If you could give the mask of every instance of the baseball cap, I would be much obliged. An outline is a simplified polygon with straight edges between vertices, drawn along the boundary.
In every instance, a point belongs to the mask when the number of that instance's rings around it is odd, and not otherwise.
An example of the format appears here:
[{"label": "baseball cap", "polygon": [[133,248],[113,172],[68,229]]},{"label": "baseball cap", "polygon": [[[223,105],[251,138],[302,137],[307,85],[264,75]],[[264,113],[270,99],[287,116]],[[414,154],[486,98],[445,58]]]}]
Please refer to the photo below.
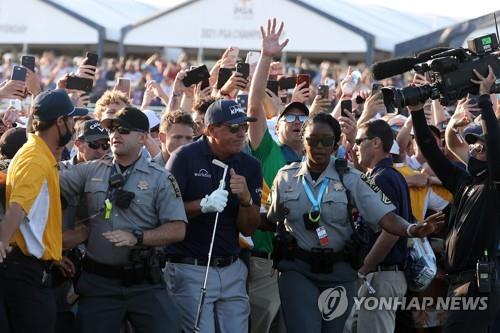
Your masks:
[{"label": "baseball cap", "polygon": [[12,159],[17,152],[27,141],[26,130],[25,128],[11,128],[4,132],[0,139],[0,153],[8,159]]},{"label": "baseball cap", "polygon": [[96,120],[88,120],[79,123],[77,128],[76,135],[77,139],[86,141],[87,142],[93,142],[102,139],[108,139],[109,137],[107,131],[103,128],[101,126],[100,122]]},{"label": "baseball cap", "polygon": [[205,115],[205,122],[206,126],[213,124],[238,124],[246,122],[255,122],[256,118],[247,116],[238,103],[232,100],[220,99],[213,102],[208,108]]},{"label": "baseball cap", "polygon": [[47,121],[55,119],[61,116],[84,116],[88,114],[88,110],[85,108],[78,108],[74,107],[73,103],[64,89],[57,89],[41,92],[35,99],[33,104],[36,110],[34,114],[35,119],[43,121]]},{"label": "baseball cap", "polygon": [[289,111],[293,109],[298,109],[303,112],[304,112],[304,114],[308,116],[309,114],[309,110],[307,106],[303,103],[299,102],[291,102],[281,111],[278,117],[278,120]]},{"label": "baseball cap", "polygon": [[474,144],[479,139],[484,140],[483,130],[481,125],[474,124],[470,124],[472,125],[467,126],[464,131],[463,134],[464,138],[468,144]]},{"label": "baseball cap", "polygon": [[140,110],[134,107],[129,106],[120,110],[116,113],[114,118],[103,119],[101,123],[104,128],[109,128],[112,126],[119,126],[127,128],[134,131],[149,133],[149,121],[147,116]]}]

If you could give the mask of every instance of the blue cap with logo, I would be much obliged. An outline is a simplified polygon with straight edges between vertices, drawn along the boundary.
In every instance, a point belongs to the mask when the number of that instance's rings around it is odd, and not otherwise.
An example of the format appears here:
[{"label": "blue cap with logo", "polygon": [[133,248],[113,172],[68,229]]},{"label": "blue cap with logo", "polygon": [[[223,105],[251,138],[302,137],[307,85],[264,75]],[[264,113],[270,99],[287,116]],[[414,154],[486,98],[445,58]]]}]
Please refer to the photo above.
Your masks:
[{"label": "blue cap with logo", "polygon": [[208,108],[205,115],[205,125],[207,126],[213,124],[238,124],[246,122],[255,122],[256,118],[247,116],[238,103],[232,100],[220,99],[213,102]]},{"label": "blue cap with logo", "polygon": [[84,116],[88,114],[88,110],[85,108],[78,108],[74,107],[73,103],[64,89],[58,89],[54,90],[50,90],[40,93],[35,99],[33,104],[36,110],[33,116],[36,120],[47,121],[55,119],[61,116]]}]

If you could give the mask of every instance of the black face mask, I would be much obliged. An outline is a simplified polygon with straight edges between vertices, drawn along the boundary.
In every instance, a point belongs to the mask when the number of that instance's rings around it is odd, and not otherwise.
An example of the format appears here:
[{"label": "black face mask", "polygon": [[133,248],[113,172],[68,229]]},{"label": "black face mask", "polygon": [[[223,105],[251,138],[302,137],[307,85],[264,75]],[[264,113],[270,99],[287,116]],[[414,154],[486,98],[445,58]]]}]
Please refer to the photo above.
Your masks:
[{"label": "black face mask", "polygon": [[59,126],[57,126],[57,128],[59,136],[59,140],[58,145],[59,147],[63,147],[71,141],[73,135],[69,129],[67,125],[66,121],[64,121],[64,125],[66,130],[66,133],[63,135],[61,135],[61,133],[59,129]]},{"label": "black face mask", "polygon": [[487,171],[487,167],[488,167],[487,161],[481,161],[473,157],[470,157],[468,162],[467,169],[470,175],[475,176],[473,177],[478,177],[482,175]]}]

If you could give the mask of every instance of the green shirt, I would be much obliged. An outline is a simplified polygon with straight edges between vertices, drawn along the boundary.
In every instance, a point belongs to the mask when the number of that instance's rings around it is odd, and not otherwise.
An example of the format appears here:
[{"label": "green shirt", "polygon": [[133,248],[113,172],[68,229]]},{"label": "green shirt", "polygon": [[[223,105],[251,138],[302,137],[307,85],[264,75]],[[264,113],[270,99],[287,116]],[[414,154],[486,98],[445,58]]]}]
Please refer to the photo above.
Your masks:
[{"label": "green shirt", "polygon": [[[260,161],[262,166],[263,181],[261,202],[266,205],[275,176],[281,168],[287,164],[287,161],[280,145],[275,141],[274,141],[267,128],[260,144],[255,151],[252,147],[251,151],[252,155]],[[257,251],[268,252],[272,252],[273,233],[266,231],[256,230],[252,237],[254,244],[254,249]],[[296,158],[300,161],[300,156]]]}]

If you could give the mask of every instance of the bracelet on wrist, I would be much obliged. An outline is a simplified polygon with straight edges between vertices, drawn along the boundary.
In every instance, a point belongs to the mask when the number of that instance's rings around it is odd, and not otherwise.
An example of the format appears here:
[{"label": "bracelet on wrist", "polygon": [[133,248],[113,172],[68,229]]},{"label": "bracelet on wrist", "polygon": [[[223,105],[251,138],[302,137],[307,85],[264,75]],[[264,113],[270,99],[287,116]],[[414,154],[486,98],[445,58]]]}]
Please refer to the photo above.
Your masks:
[{"label": "bracelet on wrist", "polygon": [[413,224],[409,224],[407,228],[406,229],[406,233],[409,239],[410,238],[414,238],[415,236],[411,231],[411,227],[415,225]]}]

